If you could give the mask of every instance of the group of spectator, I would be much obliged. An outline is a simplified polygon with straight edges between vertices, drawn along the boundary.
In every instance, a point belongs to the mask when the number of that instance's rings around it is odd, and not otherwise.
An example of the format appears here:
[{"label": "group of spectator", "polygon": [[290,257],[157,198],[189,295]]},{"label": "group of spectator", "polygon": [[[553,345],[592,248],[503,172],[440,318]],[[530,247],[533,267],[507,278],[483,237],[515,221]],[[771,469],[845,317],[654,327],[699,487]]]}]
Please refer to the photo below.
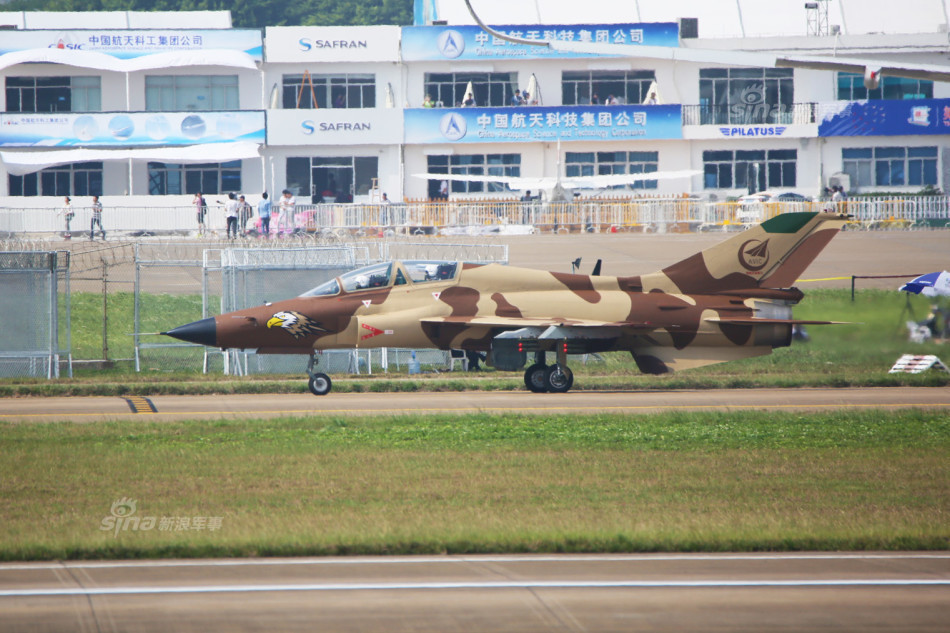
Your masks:
[{"label": "group of spectator", "polygon": [[[262,193],[261,199],[257,204],[257,214],[260,220],[260,234],[267,237],[270,233],[270,223],[272,216],[276,216],[276,229],[278,233],[283,229],[293,233],[296,229],[295,221],[296,200],[291,192],[285,188],[278,203],[278,208],[274,209],[267,192]],[[228,239],[247,235],[247,224],[254,215],[253,208],[244,195],[232,192],[228,194],[226,203],[216,199],[216,204],[223,204],[226,218]],[[200,236],[206,232],[206,219],[208,208],[207,202],[202,193],[198,192],[193,198]]]},{"label": "group of spectator", "polygon": [[[106,235],[102,223],[102,216],[103,206],[99,200],[99,195],[93,195],[90,205],[91,217],[89,239],[95,239],[95,230],[97,226],[103,240],[105,240]],[[65,223],[65,228],[64,239],[68,240],[72,238],[71,231],[71,222],[75,216],[75,212],[72,207],[71,197],[66,196],[64,200],[64,206],[59,214],[64,217]]]}]

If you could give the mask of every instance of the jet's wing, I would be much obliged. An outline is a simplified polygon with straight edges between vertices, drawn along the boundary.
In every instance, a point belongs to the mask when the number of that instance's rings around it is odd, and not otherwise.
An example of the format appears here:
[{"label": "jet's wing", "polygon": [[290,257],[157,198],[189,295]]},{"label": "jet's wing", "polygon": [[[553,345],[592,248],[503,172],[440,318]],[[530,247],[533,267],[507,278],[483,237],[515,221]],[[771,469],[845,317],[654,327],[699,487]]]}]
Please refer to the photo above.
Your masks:
[{"label": "jet's wing", "polygon": [[728,317],[724,318],[718,317],[709,317],[704,319],[707,322],[741,325],[772,324],[803,325],[819,325],[842,324],[854,324],[851,322],[826,321],[814,320],[788,319],[754,318],[756,317]]},{"label": "jet's wing", "polygon": [[459,324],[474,326],[508,329],[535,328],[576,328],[580,330],[590,330],[600,328],[631,328],[649,332],[658,326],[645,322],[612,322],[584,319],[507,317],[491,316],[449,317],[436,317],[421,319],[421,323]]}]

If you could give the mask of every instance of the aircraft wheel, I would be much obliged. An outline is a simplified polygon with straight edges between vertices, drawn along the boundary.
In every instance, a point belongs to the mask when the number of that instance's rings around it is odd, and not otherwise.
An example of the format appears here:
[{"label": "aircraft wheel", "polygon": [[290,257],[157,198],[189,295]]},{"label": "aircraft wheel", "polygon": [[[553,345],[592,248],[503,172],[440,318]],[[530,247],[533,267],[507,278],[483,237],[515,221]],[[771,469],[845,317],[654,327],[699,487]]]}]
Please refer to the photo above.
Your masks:
[{"label": "aircraft wheel", "polygon": [[543,364],[538,363],[528,367],[525,372],[524,379],[526,387],[531,391],[537,393],[542,393],[548,390],[546,379],[547,366]]},{"label": "aircraft wheel", "polygon": [[573,372],[568,368],[555,364],[547,369],[545,375],[545,382],[548,391],[555,393],[565,393],[573,386]]},{"label": "aircraft wheel", "polygon": [[310,391],[315,395],[320,396],[328,394],[331,390],[332,386],[332,382],[329,376],[323,373],[317,373],[310,377],[308,384]]}]

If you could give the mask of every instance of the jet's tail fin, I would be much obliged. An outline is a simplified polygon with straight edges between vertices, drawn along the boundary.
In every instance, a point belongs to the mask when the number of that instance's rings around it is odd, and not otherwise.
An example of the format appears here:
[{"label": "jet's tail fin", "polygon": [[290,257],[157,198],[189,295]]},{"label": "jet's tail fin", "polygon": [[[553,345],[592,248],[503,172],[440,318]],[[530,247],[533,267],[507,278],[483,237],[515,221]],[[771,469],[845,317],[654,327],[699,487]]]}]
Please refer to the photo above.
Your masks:
[{"label": "jet's tail fin", "polygon": [[829,213],[799,212],[778,215],[727,240],[651,275],[641,277],[645,292],[655,289],[677,293],[705,293],[756,288],[789,288],[847,221],[845,216]]}]

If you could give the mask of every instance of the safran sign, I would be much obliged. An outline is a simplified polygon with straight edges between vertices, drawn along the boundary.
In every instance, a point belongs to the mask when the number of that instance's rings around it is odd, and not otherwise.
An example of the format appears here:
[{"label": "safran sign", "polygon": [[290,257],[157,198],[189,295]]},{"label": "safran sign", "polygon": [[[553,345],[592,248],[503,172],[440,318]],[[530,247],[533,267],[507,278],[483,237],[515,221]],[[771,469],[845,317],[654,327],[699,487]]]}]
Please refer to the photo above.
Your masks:
[{"label": "safran sign", "polygon": [[164,146],[241,141],[263,143],[265,138],[265,120],[263,111],[241,111],[237,112],[207,112],[161,113],[145,112],[121,113],[0,113],[0,147],[69,147],[73,146],[100,147]]},{"label": "safran sign", "polygon": [[893,101],[883,100],[848,102],[838,102],[822,106],[820,111],[819,136],[878,136],[950,134],[950,99],[921,99]]},{"label": "safran sign", "polygon": [[295,110],[272,110],[267,112],[267,144],[274,145],[378,145],[400,144],[402,140],[402,112],[395,109],[329,109]]},{"label": "safran sign", "polygon": [[315,61],[376,62],[395,62],[399,60],[399,46],[400,28],[395,26],[340,27],[321,26],[307,27],[266,27],[265,36],[268,62],[311,62]]},{"label": "safran sign", "polygon": [[682,111],[680,105],[657,105],[653,106],[579,106],[435,109],[422,108],[405,110],[405,143],[413,144],[597,140],[682,139]]},{"label": "safran sign", "polygon": [[[475,25],[455,25],[451,26],[416,26],[402,28],[402,56],[405,61],[565,58],[580,57],[599,57],[595,54],[557,51],[543,46],[516,43],[494,36]],[[498,32],[516,38],[538,41],[568,41],[572,42],[679,47],[679,28],[677,22],[665,23],[639,23],[588,25],[513,25],[492,27]]]}]

